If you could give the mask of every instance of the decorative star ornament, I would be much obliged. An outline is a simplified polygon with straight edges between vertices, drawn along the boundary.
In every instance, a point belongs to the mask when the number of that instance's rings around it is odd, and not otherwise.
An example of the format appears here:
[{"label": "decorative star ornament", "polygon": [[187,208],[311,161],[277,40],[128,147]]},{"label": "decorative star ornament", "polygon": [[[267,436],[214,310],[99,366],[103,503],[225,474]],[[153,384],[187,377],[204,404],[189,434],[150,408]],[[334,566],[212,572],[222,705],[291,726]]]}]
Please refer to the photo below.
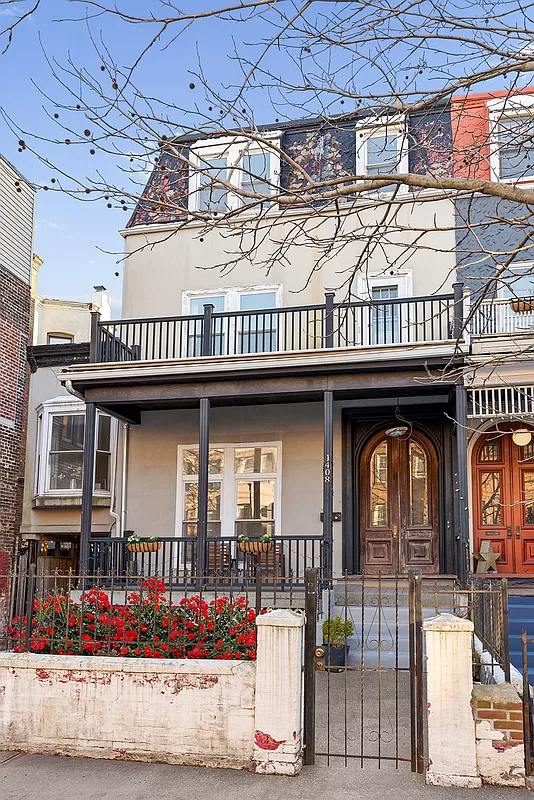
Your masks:
[{"label": "decorative star ornament", "polygon": [[481,573],[486,574],[492,571],[497,573],[497,565],[496,563],[501,557],[499,553],[493,550],[491,541],[485,540],[481,542],[480,552],[474,554],[474,556],[477,560],[477,564],[476,573]]}]

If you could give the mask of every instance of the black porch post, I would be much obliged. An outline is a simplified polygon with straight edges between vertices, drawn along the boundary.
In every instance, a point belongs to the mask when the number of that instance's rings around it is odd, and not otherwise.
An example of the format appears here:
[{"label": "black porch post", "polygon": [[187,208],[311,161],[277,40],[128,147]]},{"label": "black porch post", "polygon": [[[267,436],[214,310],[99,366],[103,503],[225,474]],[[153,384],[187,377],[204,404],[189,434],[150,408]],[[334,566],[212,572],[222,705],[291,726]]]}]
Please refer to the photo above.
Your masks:
[{"label": "black porch post", "polygon": [[456,428],[457,466],[456,492],[457,504],[457,515],[459,527],[457,534],[457,571],[459,579],[463,583],[467,577],[469,558],[469,524],[468,491],[467,437],[467,397],[465,385],[455,385],[455,412]]},{"label": "black porch post", "polygon": [[89,564],[89,541],[91,534],[95,455],[96,415],[96,406],[92,403],[86,403],[84,439],[83,464],[82,491],[80,544],[80,569],[81,573],[87,572]]},{"label": "black porch post", "polygon": [[323,578],[327,580],[332,576],[333,521],[333,391],[324,391],[324,452],[323,475]]},{"label": "black porch post", "polygon": [[201,397],[200,404],[199,462],[198,489],[198,518],[197,541],[197,575],[201,577],[205,576],[206,562],[206,547],[208,516],[208,492],[209,456],[210,399]]}]

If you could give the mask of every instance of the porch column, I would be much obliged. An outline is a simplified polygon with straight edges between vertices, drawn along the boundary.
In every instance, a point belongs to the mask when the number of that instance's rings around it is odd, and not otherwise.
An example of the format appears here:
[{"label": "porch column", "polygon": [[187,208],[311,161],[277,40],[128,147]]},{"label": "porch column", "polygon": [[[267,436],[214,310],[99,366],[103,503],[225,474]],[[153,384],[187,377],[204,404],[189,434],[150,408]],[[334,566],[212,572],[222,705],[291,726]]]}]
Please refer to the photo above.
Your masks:
[{"label": "porch column", "polygon": [[210,398],[200,398],[199,463],[198,488],[198,516],[197,539],[197,576],[204,577],[206,568],[206,548],[208,513],[208,486],[209,464],[209,437],[210,415]]},{"label": "porch column", "polygon": [[467,431],[467,397],[465,385],[456,384],[455,389],[455,413],[456,427],[457,469],[455,490],[457,506],[458,532],[456,537],[457,547],[457,571],[460,581],[464,582],[467,576],[469,560],[469,520],[468,497]]},{"label": "porch column", "polygon": [[88,571],[89,551],[89,540],[91,535],[95,456],[96,416],[96,406],[92,403],[86,403],[84,438],[83,463],[82,490],[81,519],[80,546],[80,570],[83,574]]},{"label": "porch column", "polygon": [[324,391],[324,452],[323,477],[323,577],[328,580],[332,574],[333,521],[333,391]]}]

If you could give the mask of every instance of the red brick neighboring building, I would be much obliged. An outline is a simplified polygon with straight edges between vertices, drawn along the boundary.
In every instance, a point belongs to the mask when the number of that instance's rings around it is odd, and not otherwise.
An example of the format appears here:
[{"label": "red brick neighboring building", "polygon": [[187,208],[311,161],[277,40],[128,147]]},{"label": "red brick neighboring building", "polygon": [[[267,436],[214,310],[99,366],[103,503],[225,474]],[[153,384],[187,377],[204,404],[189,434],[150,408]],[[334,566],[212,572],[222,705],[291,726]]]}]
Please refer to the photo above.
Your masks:
[{"label": "red brick neighboring building", "polygon": [[0,156],[0,407],[0,578],[6,571],[20,527],[25,456],[29,372],[25,347],[31,342],[31,329],[33,320],[31,290],[33,229],[35,189],[13,166]]}]

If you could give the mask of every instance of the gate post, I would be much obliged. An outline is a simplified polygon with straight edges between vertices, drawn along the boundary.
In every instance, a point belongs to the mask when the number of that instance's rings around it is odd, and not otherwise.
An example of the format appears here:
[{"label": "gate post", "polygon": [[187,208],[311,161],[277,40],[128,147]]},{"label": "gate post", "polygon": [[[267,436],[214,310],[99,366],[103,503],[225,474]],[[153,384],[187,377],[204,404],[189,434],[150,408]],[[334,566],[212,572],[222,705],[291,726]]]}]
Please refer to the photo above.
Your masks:
[{"label": "gate post", "polygon": [[473,684],[472,671],[472,636],[474,628],[472,621],[449,614],[441,614],[422,623],[426,638],[427,668],[428,733],[428,749],[429,763],[425,782],[430,785],[471,788],[482,786],[477,769],[475,727],[471,705]]},{"label": "gate post", "polygon": [[255,772],[263,774],[297,775],[302,766],[302,664],[304,616],[288,609],[279,609],[267,613],[256,618],[257,639],[254,752]]},{"label": "gate post", "polygon": [[315,658],[317,615],[317,569],[307,568],[305,575],[305,617],[306,621],[305,634],[304,667],[304,764],[309,765],[315,764],[315,703],[316,689]]}]

